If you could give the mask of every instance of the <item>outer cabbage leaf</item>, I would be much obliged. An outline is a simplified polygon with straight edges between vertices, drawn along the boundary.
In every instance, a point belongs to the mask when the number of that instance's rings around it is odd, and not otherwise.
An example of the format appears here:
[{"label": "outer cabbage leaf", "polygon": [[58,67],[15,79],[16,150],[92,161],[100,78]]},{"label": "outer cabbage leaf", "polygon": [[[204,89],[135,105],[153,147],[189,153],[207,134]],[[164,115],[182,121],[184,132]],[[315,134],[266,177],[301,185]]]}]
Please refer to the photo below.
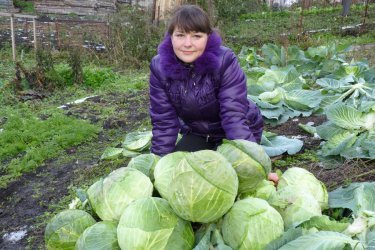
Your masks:
[{"label": "outer cabbage leaf", "polygon": [[345,247],[349,245],[351,249],[360,250],[364,249],[363,245],[358,241],[354,240],[347,236],[341,233],[336,232],[324,231],[320,231],[315,233],[311,234],[304,235],[288,243],[279,249],[282,250],[298,250],[302,249],[307,250],[340,250],[345,249]]},{"label": "outer cabbage leaf", "polygon": [[316,127],[313,126],[308,124],[303,124],[299,123],[298,126],[306,132],[312,135],[315,135],[317,132]]},{"label": "outer cabbage leaf", "polygon": [[293,240],[294,240],[303,235],[303,229],[301,228],[291,228],[285,232],[278,238],[272,241],[266,246],[265,250],[277,250],[281,248],[284,245]]},{"label": "outer cabbage leaf", "polygon": [[323,124],[316,127],[317,134],[323,139],[326,140],[330,140],[331,138],[335,136],[343,133],[347,131],[346,130],[340,127],[329,121]]},{"label": "outer cabbage leaf", "polygon": [[308,60],[305,55],[304,51],[302,50],[298,47],[294,45],[290,46],[288,46],[287,50],[288,54],[287,58],[288,64],[291,63],[298,65],[300,64],[304,64],[309,61]]},{"label": "outer cabbage leaf", "polygon": [[292,108],[297,110],[308,111],[317,107],[318,107],[322,99],[322,94],[321,96],[320,91],[302,90],[294,90],[287,93],[284,100],[286,104]]},{"label": "outer cabbage leaf", "polygon": [[351,224],[332,220],[328,217],[329,216],[323,215],[321,216],[316,216],[312,217],[307,221],[303,222],[300,226],[307,229],[314,228],[318,229],[320,231],[329,231],[342,232]]},{"label": "outer cabbage leaf", "polygon": [[357,139],[357,133],[347,131],[344,132],[340,134],[337,134],[330,138],[329,141],[325,142],[322,147],[321,151],[323,156],[338,155],[339,155],[345,150],[349,148],[354,144]]},{"label": "outer cabbage leaf", "polygon": [[184,249],[189,250],[193,248],[194,242],[194,234],[190,223],[180,218],[175,214],[166,200],[154,197],[150,197],[148,198],[140,199],[133,202],[127,207],[122,215],[117,228],[118,241],[122,250],[144,249],[167,250]]},{"label": "outer cabbage leaf", "polygon": [[362,113],[360,112],[354,108],[341,103],[330,106],[330,107],[327,108],[326,113],[328,119],[336,125],[345,129],[350,129],[355,130],[360,129],[364,126],[364,122],[362,117]]},{"label": "outer cabbage leaf", "polygon": [[120,148],[108,147],[110,148],[106,148],[103,153],[100,159],[103,160],[109,159],[113,159],[118,157],[123,154],[123,150],[124,149]]},{"label": "outer cabbage leaf", "polygon": [[75,246],[75,250],[102,250],[106,249],[117,250],[121,250],[118,244],[117,235],[117,223],[110,221],[101,221],[86,229],[83,233],[78,239]]},{"label": "outer cabbage leaf", "polygon": [[222,232],[225,243],[234,249],[251,249],[256,250],[264,249],[265,246],[273,240],[281,236],[284,230],[283,221],[279,213],[265,201],[261,199],[253,198],[250,197],[243,200],[237,201],[233,206],[229,212],[225,215],[222,226]]},{"label": "outer cabbage leaf", "polygon": [[329,90],[334,90],[339,92],[343,92],[345,90],[341,88],[344,86],[347,86],[348,84],[348,83],[334,79],[330,78],[319,78],[321,79],[317,79],[316,84],[317,84],[322,87]]},{"label": "outer cabbage leaf", "polygon": [[347,208],[353,211],[356,216],[361,211],[367,210],[371,211],[375,211],[375,182],[370,183],[368,182],[364,182],[360,183],[352,183],[346,187],[341,187],[329,193],[329,208]]},{"label": "outer cabbage leaf", "polygon": [[128,150],[133,151],[142,151],[149,147],[151,144],[152,132],[150,131],[146,131],[142,132],[134,132],[127,134],[123,143],[123,147]]},{"label": "outer cabbage leaf", "polygon": [[264,44],[261,49],[265,58],[265,62],[269,65],[273,65],[284,66],[286,65],[286,52],[284,48],[284,47],[273,44]]},{"label": "outer cabbage leaf", "polygon": [[96,222],[92,216],[86,212],[81,210],[69,209],[70,210],[65,210],[59,213],[52,218],[47,225],[45,231],[45,244],[47,249],[74,249],[76,242],[85,229],[95,224]]},{"label": "outer cabbage leaf", "polygon": [[271,169],[271,161],[269,157],[265,151],[261,146],[256,143],[244,140],[223,140],[223,143],[218,147],[217,151],[223,155],[230,162],[237,173],[239,181],[239,193],[251,192],[262,180],[266,178]]},{"label": "outer cabbage leaf", "polygon": [[157,164],[154,171],[155,181],[155,186],[163,198],[167,199],[173,209],[177,215],[184,219],[195,222],[209,223],[216,220],[225,214],[233,204],[238,190],[238,179],[236,172],[226,158],[217,152],[209,150],[204,150],[191,153],[177,152],[169,154],[161,158]]},{"label": "outer cabbage leaf", "polygon": [[129,168],[119,168],[111,173],[105,178],[98,181],[89,188],[87,192],[88,198],[93,209],[98,216],[103,220],[113,220],[118,221],[125,208],[132,202],[138,199],[152,196],[153,186],[149,178],[141,172],[135,169]]},{"label": "outer cabbage leaf", "polygon": [[280,155],[286,152],[290,155],[296,154],[297,153],[301,150],[304,142],[298,139],[294,139],[288,138],[284,136],[276,136],[268,139],[268,144],[264,146],[263,139],[261,143],[262,146],[265,150],[269,157]]}]

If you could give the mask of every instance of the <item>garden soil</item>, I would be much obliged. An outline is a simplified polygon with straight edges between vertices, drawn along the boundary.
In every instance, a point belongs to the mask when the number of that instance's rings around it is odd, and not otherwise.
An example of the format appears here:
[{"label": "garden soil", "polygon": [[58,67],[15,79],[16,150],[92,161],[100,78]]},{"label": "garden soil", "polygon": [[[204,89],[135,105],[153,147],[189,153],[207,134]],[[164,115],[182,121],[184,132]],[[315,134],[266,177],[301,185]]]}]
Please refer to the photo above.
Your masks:
[{"label": "garden soil", "polygon": [[[49,160],[34,172],[25,174],[16,181],[12,183],[5,189],[0,189],[0,249],[44,249],[44,229],[51,214],[66,208],[57,206],[61,200],[69,194],[72,186],[80,186],[80,176],[95,169],[102,168],[99,152],[103,152],[106,147],[113,144],[113,131],[117,130],[122,136],[127,132],[138,129],[141,123],[148,120],[148,93],[143,91],[126,95],[119,95],[115,93],[91,98],[81,105],[70,106],[66,107],[66,114],[82,119],[87,119],[94,123],[101,124],[103,129],[94,142],[95,150],[86,150],[83,158],[81,148],[88,146],[83,145],[66,150],[65,155],[69,156],[70,161],[66,162],[58,158]],[[284,161],[288,165],[279,168],[283,171],[288,167],[296,166],[303,167],[314,173],[317,177],[325,183],[330,190],[351,181],[375,181],[374,163],[368,161],[342,162],[340,168],[326,169],[322,167],[322,163],[312,158],[301,158],[288,166],[289,156],[282,156],[271,159],[275,161]],[[316,151],[321,141],[311,136],[298,127],[298,123],[314,122],[314,125],[318,125],[326,121],[324,116],[311,117],[294,119],[282,125],[275,127],[266,126],[266,130],[272,132],[301,139],[305,142],[302,152]],[[123,108],[116,109],[116,116],[102,118],[98,112],[98,106],[109,106],[115,104],[124,103]]]}]

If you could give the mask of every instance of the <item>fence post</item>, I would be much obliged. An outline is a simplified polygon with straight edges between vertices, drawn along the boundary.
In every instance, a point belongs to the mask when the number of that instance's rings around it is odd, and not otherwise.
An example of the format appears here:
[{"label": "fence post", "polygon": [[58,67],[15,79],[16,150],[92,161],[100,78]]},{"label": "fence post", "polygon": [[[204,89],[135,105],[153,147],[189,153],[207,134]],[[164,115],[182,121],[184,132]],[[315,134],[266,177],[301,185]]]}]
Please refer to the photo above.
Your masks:
[{"label": "fence post", "polygon": [[34,42],[34,47],[36,51],[37,48],[37,42],[36,27],[36,20],[37,19],[33,18],[33,28]]},{"label": "fence post", "polygon": [[12,14],[10,18],[11,22],[11,31],[12,47],[13,61],[16,61],[16,53],[15,40],[14,25],[14,15]]}]

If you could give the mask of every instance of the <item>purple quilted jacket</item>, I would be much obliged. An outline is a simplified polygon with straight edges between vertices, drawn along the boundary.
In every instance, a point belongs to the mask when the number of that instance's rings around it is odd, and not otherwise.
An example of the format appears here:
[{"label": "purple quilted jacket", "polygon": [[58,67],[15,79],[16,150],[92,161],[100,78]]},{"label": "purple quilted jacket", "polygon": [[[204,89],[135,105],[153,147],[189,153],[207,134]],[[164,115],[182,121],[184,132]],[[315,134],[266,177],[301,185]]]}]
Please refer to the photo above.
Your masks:
[{"label": "purple quilted jacket", "polygon": [[158,155],[164,155],[173,151],[178,133],[186,134],[190,133],[206,137],[211,140],[232,139],[243,139],[259,143],[263,128],[263,121],[259,110],[256,105],[247,99],[246,77],[239,65],[235,54],[228,48],[221,46],[221,37],[215,32],[209,35],[205,51],[194,63],[187,65],[181,62],[174,54],[170,36],[166,35],[158,49],[158,55],[152,59],[150,67],[151,71],[150,78],[150,112],[153,129],[153,134],[151,151]]}]

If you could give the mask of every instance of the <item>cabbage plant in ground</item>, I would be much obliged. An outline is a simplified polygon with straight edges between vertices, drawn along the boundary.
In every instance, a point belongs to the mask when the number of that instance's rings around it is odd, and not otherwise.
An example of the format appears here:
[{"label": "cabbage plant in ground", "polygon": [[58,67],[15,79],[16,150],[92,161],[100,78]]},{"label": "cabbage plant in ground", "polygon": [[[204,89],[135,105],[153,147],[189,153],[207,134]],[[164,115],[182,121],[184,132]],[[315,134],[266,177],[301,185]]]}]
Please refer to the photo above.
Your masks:
[{"label": "cabbage plant in ground", "polygon": [[266,123],[273,125],[281,124],[294,117],[301,116],[309,116],[314,112],[318,110],[323,97],[319,90],[304,89],[305,81],[302,77],[299,72],[297,72],[294,66],[291,65],[283,68],[273,67],[265,70],[264,74],[255,81],[251,79],[248,80],[248,98],[257,104],[261,111]]},{"label": "cabbage plant in ground", "polygon": [[161,196],[167,200],[177,215],[186,220],[194,222],[208,223],[217,220],[227,212],[233,204],[237,195],[238,187],[238,178],[235,170],[225,157],[215,151],[207,150],[202,150],[193,153],[181,152],[177,152],[166,155],[159,160],[154,170],[155,186]]},{"label": "cabbage plant in ground", "polygon": [[190,222],[184,220],[178,217],[173,211],[167,201],[161,198],[150,197],[148,198],[140,199],[132,203],[127,207],[122,215],[117,228],[118,240],[120,246],[122,250],[145,249],[155,249],[176,250],[174,249],[188,250],[192,249],[194,244],[194,234]]},{"label": "cabbage plant in ground", "polygon": [[326,110],[326,114],[329,121],[315,128],[319,136],[326,141],[321,148],[321,154],[324,156],[340,156],[351,159],[354,158],[364,158],[375,159],[375,103],[374,105],[363,110],[340,103],[329,106]]},{"label": "cabbage plant in ground", "polygon": [[266,122],[272,125],[282,124],[292,117],[301,116],[309,116],[315,112],[319,112],[325,107],[331,104],[341,102],[351,103],[354,107],[364,109],[375,103],[375,71],[366,62],[353,62],[347,63],[342,56],[338,54],[334,46],[321,46],[303,51],[294,46],[290,46],[286,49],[277,45],[267,44],[262,47],[263,57],[257,55],[254,49],[244,48],[240,55],[241,63],[248,76],[248,88],[249,98],[259,106]]},{"label": "cabbage plant in ground", "polygon": [[141,172],[132,168],[120,168],[111,173],[107,177],[96,182],[87,191],[88,198],[93,209],[98,216],[103,220],[111,220],[118,221],[120,218],[125,208],[132,202],[138,199],[152,196],[153,186],[149,178]]}]

